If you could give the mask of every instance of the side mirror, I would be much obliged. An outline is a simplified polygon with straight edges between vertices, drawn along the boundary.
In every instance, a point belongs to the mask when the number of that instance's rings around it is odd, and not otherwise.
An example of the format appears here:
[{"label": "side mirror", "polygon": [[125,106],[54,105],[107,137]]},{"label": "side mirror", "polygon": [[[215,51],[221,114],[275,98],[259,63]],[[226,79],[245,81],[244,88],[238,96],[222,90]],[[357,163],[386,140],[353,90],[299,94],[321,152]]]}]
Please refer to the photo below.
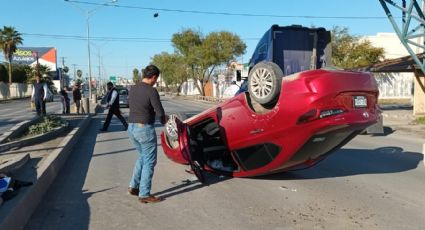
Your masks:
[{"label": "side mirror", "polygon": [[242,80],[241,73],[241,71],[240,70],[236,70],[236,81],[238,81],[238,82]]}]

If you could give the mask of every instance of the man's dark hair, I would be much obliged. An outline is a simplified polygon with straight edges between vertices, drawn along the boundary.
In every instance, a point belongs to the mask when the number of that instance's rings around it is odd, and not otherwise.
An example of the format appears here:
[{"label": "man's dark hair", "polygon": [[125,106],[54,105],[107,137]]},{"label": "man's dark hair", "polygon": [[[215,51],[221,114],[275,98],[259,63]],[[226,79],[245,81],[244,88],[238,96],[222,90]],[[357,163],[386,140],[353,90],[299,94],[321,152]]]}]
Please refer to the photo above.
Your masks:
[{"label": "man's dark hair", "polygon": [[113,87],[113,83],[112,82],[108,82],[107,85],[108,86]]},{"label": "man's dark hair", "polygon": [[160,71],[159,68],[154,65],[148,65],[143,71],[143,78],[147,78],[149,79],[153,77],[154,76],[158,76],[160,75]]}]

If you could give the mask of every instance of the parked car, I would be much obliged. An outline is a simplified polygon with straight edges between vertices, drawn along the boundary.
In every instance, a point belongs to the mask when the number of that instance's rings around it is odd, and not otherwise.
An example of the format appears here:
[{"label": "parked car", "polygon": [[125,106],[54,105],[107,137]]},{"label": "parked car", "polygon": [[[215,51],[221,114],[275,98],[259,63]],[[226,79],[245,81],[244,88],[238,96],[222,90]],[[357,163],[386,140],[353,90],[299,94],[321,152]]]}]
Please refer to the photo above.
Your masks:
[{"label": "parked car", "polygon": [[128,108],[129,107],[128,96],[128,89],[122,88],[121,89],[117,89],[119,93],[119,103],[120,107],[124,107]]},{"label": "parked car", "polygon": [[[320,43],[313,33],[328,34],[321,29],[296,28],[294,33],[286,32],[286,39],[280,42],[295,41],[297,37],[299,43],[305,43],[304,49],[317,49],[309,55],[312,64],[306,69],[299,68],[297,72],[285,72],[281,69],[290,63],[307,63],[298,43],[292,45],[276,45],[273,40],[268,44],[283,51],[266,52],[287,54],[285,57],[269,60],[269,54],[257,55],[258,47],[253,56],[253,66],[249,72],[247,84],[248,91],[243,92],[230,99],[188,119],[180,115],[171,115],[161,136],[161,144],[167,157],[176,162],[190,165],[196,176],[203,182],[203,170],[235,177],[248,177],[310,167],[321,161],[327,156],[344,145],[369,126],[375,123],[381,114],[377,104],[378,90],[376,81],[369,73],[344,71],[333,68],[325,67],[324,62],[318,63],[314,53],[329,45],[308,44],[309,42]],[[275,26],[265,36],[272,36],[274,31],[279,34],[280,29]],[[299,49],[292,52],[288,52],[294,47]],[[287,63],[287,59],[293,60]]]}]

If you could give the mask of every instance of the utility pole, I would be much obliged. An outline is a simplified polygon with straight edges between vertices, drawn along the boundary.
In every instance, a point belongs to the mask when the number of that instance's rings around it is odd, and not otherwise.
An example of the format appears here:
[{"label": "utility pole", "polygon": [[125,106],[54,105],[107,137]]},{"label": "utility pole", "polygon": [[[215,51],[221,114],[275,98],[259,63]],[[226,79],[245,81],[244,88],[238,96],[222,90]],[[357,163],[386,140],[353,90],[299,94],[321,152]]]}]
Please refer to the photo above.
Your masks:
[{"label": "utility pole", "polygon": [[76,64],[72,64],[73,66],[73,73],[74,81],[76,81]]},{"label": "utility pole", "polygon": [[60,88],[62,89],[65,85],[64,77],[65,73],[64,69],[65,65],[65,57],[61,57],[62,61],[62,67],[60,75]]}]

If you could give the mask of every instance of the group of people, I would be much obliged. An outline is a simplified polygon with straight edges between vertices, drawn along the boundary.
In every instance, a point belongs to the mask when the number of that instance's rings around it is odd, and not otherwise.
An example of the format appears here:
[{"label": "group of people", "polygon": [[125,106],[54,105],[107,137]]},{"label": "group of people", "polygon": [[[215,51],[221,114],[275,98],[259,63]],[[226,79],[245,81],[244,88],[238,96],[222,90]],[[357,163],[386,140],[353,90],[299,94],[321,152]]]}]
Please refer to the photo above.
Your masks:
[{"label": "group of people", "polygon": [[[117,90],[111,82],[107,83],[108,90],[107,99],[107,107],[109,110],[105,121],[101,131],[107,131],[113,115],[117,116],[124,126],[124,129],[127,130],[130,141],[136,148],[138,155],[129,184],[128,193],[137,196],[140,203],[154,203],[163,200],[159,197],[154,196],[150,193],[154,168],[157,162],[157,137],[155,129],[155,125],[156,117],[159,117],[160,124],[165,124],[167,119],[157,90],[153,87],[157,81],[161,71],[155,65],[148,65],[143,71],[143,77],[139,83],[131,87],[129,91],[129,112],[128,123],[122,115],[119,107],[119,95]],[[46,114],[45,104],[47,91],[47,84],[41,81],[40,76],[37,75],[33,90],[32,101],[35,103],[38,116]],[[64,113],[69,113],[69,101],[68,92],[65,86],[60,92],[62,99]],[[80,112],[80,107],[81,93],[77,84],[73,91],[73,97],[78,113]]]},{"label": "group of people", "polygon": [[[46,82],[42,81],[40,74],[36,74],[35,79],[33,86],[31,98],[31,102],[34,103],[36,110],[38,116],[42,116],[46,115],[46,102],[48,98],[48,94],[50,91]],[[61,97],[62,107],[62,114],[70,114],[70,99],[68,95],[69,92],[68,87],[64,86],[59,92]],[[81,103],[82,95],[80,89],[80,85],[76,84],[72,91],[73,96],[73,100],[75,104],[77,114],[79,114],[81,109],[83,114],[85,109],[81,107]]]}]

